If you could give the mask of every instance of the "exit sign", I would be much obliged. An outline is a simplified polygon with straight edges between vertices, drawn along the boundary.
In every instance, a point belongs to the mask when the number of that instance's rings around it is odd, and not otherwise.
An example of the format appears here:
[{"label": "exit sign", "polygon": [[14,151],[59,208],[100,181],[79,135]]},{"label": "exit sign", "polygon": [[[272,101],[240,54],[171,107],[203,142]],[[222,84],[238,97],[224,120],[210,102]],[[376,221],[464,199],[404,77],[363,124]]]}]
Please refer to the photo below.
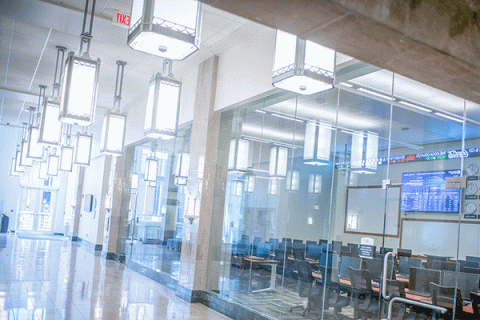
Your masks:
[{"label": "exit sign", "polygon": [[130,15],[123,13],[119,12],[115,12],[115,13],[112,20],[113,20],[113,23],[119,25],[127,27],[130,25],[130,21],[131,19]]}]

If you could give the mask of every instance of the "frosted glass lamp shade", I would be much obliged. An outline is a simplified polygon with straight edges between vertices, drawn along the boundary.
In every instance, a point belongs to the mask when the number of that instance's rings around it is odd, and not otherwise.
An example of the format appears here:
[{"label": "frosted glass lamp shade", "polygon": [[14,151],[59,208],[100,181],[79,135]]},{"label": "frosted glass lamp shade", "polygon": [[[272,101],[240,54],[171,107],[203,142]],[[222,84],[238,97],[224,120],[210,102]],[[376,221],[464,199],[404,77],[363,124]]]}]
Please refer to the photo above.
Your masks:
[{"label": "frosted glass lamp shade", "polygon": [[175,180],[175,184],[181,186],[186,185],[188,179],[188,175],[190,159],[190,154],[186,153],[180,153],[177,157],[176,167]]},{"label": "frosted glass lamp shade", "polygon": [[15,171],[19,173],[21,173],[25,172],[25,167],[20,165],[21,159],[21,153],[20,151],[16,151],[15,164]]},{"label": "frosted glass lamp shade", "polygon": [[22,142],[21,148],[21,152],[20,165],[26,167],[31,167],[33,164],[33,159],[29,158],[28,158],[27,154],[28,150],[28,141],[24,140]]},{"label": "frosted glass lamp shade", "polygon": [[47,164],[48,162],[47,175],[50,176],[56,176],[58,175],[59,165],[60,160],[59,156],[55,155],[49,155],[48,157]]},{"label": "frosted glass lamp shade", "polygon": [[275,146],[271,147],[269,167],[269,177],[285,177],[287,173],[288,150],[286,147]]},{"label": "frosted glass lamp shade", "polygon": [[61,99],[61,108],[59,120],[64,123],[74,124],[82,126],[88,126],[94,122],[94,117],[96,106],[96,102],[98,82],[100,66],[100,60],[92,60],[75,56],[74,52],[70,52],[67,57],[63,79]]},{"label": "frosted glass lamp shade", "polygon": [[146,166],[144,179],[145,181],[156,182],[157,178],[158,164],[158,159],[153,157],[149,158],[147,158],[146,162]]},{"label": "frosted glass lamp shade", "polygon": [[351,159],[351,168],[354,169],[362,168],[363,164],[363,156],[364,136],[364,132],[356,132],[352,134]]},{"label": "frosted glass lamp shade", "polygon": [[40,132],[39,127],[31,127],[29,131],[28,146],[27,153],[27,157],[34,160],[38,160],[43,159],[44,153],[44,147],[43,145],[38,143],[39,134]]},{"label": "frosted glass lamp shade", "polygon": [[200,43],[200,34],[202,15],[201,4],[195,0],[133,0],[132,4],[131,21],[127,41],[128,45],[135,50],[162,57],[171,60],[183,60],[191,54],[199,49]]},{"label": "frosted glass lamp shade", "polygon": [[12,158],[11,166],[11,170],[10,175],[14,177],[19,176],[20,174],[20,173],[16,171],[16,159],[14,158]]},{"label": "frosted glass lamp shade", "polygon": [[255,182],[255,176],[251,174],[247,174],[249,175],[246,175],[245,187],[245,191],[249,193],[250,193],[254,192]]},{"label": "frosted glass lamp shade", "polygon": [[74,153],[74,147],[63,146],[61,147],[60,162],[60,171],[71,172],[72,172],[73,167]]},{"label": "frosted glass lamp shade", "polygon": [[292,171],[288,171],[286,178],[286,190],[291,191],[297,191],[299,190],[300,180],[300,175],[298,170],[294,170]]},{"label": "frosted glass lamp shade", "polygon": [[249,150],[250,146],[249,141],[241,139],[234,139],[230,141],[229,155],[228,162],[228,170],[233,171],[240,172],[244,172],[247,170],[248,166]]},{"label": "frosted glass lamp shade", "polygon": [[43,106],[43,111],[40,126],[39,136],[38,139],[38,143],[48,146],[59,146],[61,141],[62,131],[63,126],[61,121],[59,121],[60,109],[60,103],[57,99],[51,98],[47,98]]},{"label": "frosted glass lamp shade", "polygon": [[310,165],[326,165],[329,163],[331,146],[331,141],[332,129],[330,125],[324,123],[313,121],[309,121],[306,125],[304,148],[304,163]]},{"label": "frosted glass lamp shade", "polygon": [[308,189],[308,193],[318,194],[321,193],[322,185],[322,176],[319,174],[310,174],[309,177]]},{"label": "frosted glass lamp shade", "polygon": [[126,126],[126,115],[109,111],[104,116],[101,139],[100,146],[100,152],[106,155],[119,156],[123,155]]},{"label": "frosted glass lamp shade", "polygon": [[39,174],[39,179],[44,180],[48,178],[48,163],[46,162],[42,162],[40,163]]},{"label": "frosted glass lamp shade", "polygon": [[333,88],[335,57],[335,51],[307,40],[301,39],[294,35],[278,30],[277,29],[275,54],[272,82],[275,87],[304,95],[309,95],[324,91]]},{"label": "frosted glass lamp shade", "polygon": [[180,98],[181,82],[168,78],[162,77],[160,73],[157,73],[150,83],[145,118],[145,136],[152,138],[170,139],[175,138],[177,129],[177,122]]},{"label": "frosted glass lamp shade", "polygon": [[89,166],[90,164],[91,152],[92,146],[93,136],[85,133],[78,133],[77,136],[77,142],[75,150],[76,150],[74,163],[78,165]]},{"label": "frosted glass lamp shade", "polygon": [[378,153],[378,146],[379,138],[378,134],[371,132],[367,132],[367,136],[366,155],[365,167],[366,169],[375,170],[377,169]]},{"label": "frosted glass lamp shade", "polygon": [[278,195],[278,189],[279,179],[275,178],[273,178],[268,180],[267,191],[268,195]]}]

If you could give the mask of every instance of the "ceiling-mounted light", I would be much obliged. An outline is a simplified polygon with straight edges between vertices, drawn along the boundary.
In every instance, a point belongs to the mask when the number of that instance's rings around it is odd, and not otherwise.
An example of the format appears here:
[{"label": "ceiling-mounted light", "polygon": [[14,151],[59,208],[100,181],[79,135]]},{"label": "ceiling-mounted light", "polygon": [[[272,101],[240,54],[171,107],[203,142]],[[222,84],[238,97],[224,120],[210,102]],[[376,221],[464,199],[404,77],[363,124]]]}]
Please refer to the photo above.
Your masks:
[{"label": "ceiling-mounted light", "polygon": [[356,132],[352,133],[352,137],[351,158],[351,168],[353,169],[362,168],[363,156],[364,134],[363,130],[362,131]]},{"label": "ceiling-mounted light", "polygon": [[48,178],[48,162],[42,162],[40,163],[39,174],[39,179],[44,180]]},{"label": "ceiling-mounted light", "polygon": [[129,46],[136,50],[174,60],[182,60],[199,49],[200,43],[200,34],[202,15],[201,4],[195,0],[133,0],[132,4],[130,28],[127,41]]},{"label": "ceiling-mounted light", "polygon": [[310,174],[309,177],[308,189],[308,193],[312,193],[317,194],[321,193],[322,183],[322,176],[319,174]]},{"label": "ceiling-mounted light", "polygon": [[269,174],[270,177],[285,177],[287,173],[287,164],[288,152],[288,148],[277,146],[273,146],[270,151]]},{"label": "ceiling-mounted light", "polygon": [[[89,4],[89,0],[86,0],[86,4],[84,14],[84,21],[81,36],[81,42],[79,52],[80,56],[76,56],[73,51],[69,53],[66,61],[62,84],[61,105],[61,109],[59,119],[64,123],[76,124],[83,126],[88,126],[94,122],[98,82],[100,66],[100,59],[92,60],[89,55],[90,45],[92,37],[92,31],[95,7],[96,0],[92,1],[90,20],[88,24],[86,23],[88,15]],[[83,49],[84,43],[86,46],[85,52]],[[87,24],[89,27],[87,31]]]},{"label": "ceiling-mounted light", "polygon": [[68,172],[72,172],[73,167],[74,153],[74,148],[72,147],[67,146],[63,146],[61,147],[60,158],[60,165],[59,170],[62,171]]},{"label": "ceiling-mounted light", "polygon": [[28,123],[24,123],[22,135],[23,139],[22,137],[21,150],[20,148],[21,154],[20,161],[20,165],[26,167],[31,167],[33,164],[33,159],[27,157],[28,150],[28,146],[27,133],[28,131],[26,127]]},{"label": "ceiling-mounted light", "polygon": [[188,174],[190,159],[190,154],[188,153],[179,153],[177,157],[176,169],[175,180],[175,185],[179,186],[183,186],[187,184],[188,178]]},{"label": "ceiling-mounted light", "polygon": [[228,170],[236,172],[244,172],[247,170],[248,166],[249,149],[250,147],[249,141],[241,139],[231,139],[230,144],[228,162]]},{"label": "ceiling-mounted light", "polygon": [[298,170],[292,170],[287,172],[286,181],[286,190],[291,191],[298,191],[299,189],[300,175]]},{"label": "ceiling-mounted light", "polygon": [[114,102],[114,111],[109,110],[104,117],[102,131],[100,147],[100,153],[108,155],[119,156],[123,155],[126,125],[126,114],[120,113],[120,106],[122,89],[124,69],[126,62],[118,60],[117,62],[117,71],[115,87]]},{"label": "ceiling-mounted light", "polygon": [[168,60],[164,60],[163,69],[163,74],[169,73],[167,77],[163,76],[159,73],[156,74],[150,83],[145,118],[145,136],[152,138],[170,139],[175,138],[177,129],[177,122],[180,98],[181,82],[174,80],[171,71],[172,65],[172,61]]},{"label": "ceiling-mounted light", "polygon": [[59,91],[60,89],[60,81],[62,74],[62,66],[66,49],[65,47],[57,46],[56,47],[57,52],[52,97],[44,98],[42,115],[41,118],[39,132],[38,143],[49,146],[59,146],[61,142],[63,123],[59,121],[60,109]]},{"label": "ceiling-mounted light", "polygon": [[145,181],[156,182],[157,178],[158,164],[158,158],[154,157],[150,157],[146,159],[146,166],[144,179]]},{"label": "ceiling-mounted light", "polygon": [[38,142],[39,134],[40,134],[39,123],[40,110],[42,103],[42,99],[44,98],[46,86],[40,84],[39,88],[40,90],[38,100],[38,105],[36,111],[36,113],[34,108],[31,112],[31,117],[28,135],[28,144],[27,157],[32,159],[37,160],[43,159],[44,153],[44,146]]},{"label": "ceiling-mounted light", "polygon": [[16,158],[14,158],[16,157],[12,158],[11,169],[10,174],[11,176],[16,177],[20,175],[21,174],[17,171],[16,170]]},{"label": "ceiling-mounted light", "polygon": [[305,95],[313,94],[333,88],[335,56],[335,51],[307,40],[301,39],[294,35],[278,30],[277,29],[275,54],[272,83],[275,87]]},{"label": "ceiling-mounted light", "polygon": [[305,136],[304,151],[304,163],[311,165],[328,165],[330,159],[331,139],[332,127],[325,123],[313,121],[309,121],[306,126]]},{"label": "ceiling-mounted light", "polygon": [[77,133],[77,142],[75,150],[76,151],[75,155],[75,159],[74,163],[78,165],[88,166],[90,165],[90,161],[92,145],[93,136],[86,133]]},{"label": "ceiling-mounted light", "polygon": [[364,157],[364,132],[362,131],[352,133],[351,165],[351,169],[358,169],[354,171],[357,173],[374,173],[377,167],[378,147],[378,134],[371,132],[367,132],[367,150],[365,159]]},{"label": "ceiling-mounted light", "polygon": [[367,132],[367,139],[365,164],[365,168],[368,169],[375,170],[377,169],[378,155],[378,147],[379,137],[377,133],[371,132]]},{"label": "ceiling-mounted light", "polygon": [[59,156],[56,155],[54,150],[54,153],[49,155],[47,161],[48,164],[47,173],[48,176],[58,176],[59,166]]}]

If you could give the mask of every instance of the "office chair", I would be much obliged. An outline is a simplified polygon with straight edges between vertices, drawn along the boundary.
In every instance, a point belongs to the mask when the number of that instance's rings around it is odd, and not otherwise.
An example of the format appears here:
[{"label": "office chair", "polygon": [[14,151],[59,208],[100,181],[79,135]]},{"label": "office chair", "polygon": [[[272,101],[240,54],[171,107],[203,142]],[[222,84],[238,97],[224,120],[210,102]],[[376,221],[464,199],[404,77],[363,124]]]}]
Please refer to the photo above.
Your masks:
[{"label": "office chair", "polygon": [[[386,293],[390,298],[386,303],[382,304],[382,315],[387,315],[388,313],[389,302],[392,298],[397,297],[406,298],[405,291],[405,283],[401,281],[393,280],[387,280]],[[408,314],[407,311],[406,305],[402,303],[394,303],[392,310],[392,320],[398,320],[415,319],[415,314]]]},{"label": "office chair", "polygon": [[312,309],[318,306],[316,309],[322,309],[323,305],[323,285],[327,286],[325,292],[326,294],[325,299],[325,305],[326,309],[330,308],[330,307],[334,308],[334,312],[335,316],[343,310],[341,309],[348,306],[351,298],[347,295],[341,295],[341,289],[339,284],[338,275],[338,268],[327,267],[323,265],[318,266],[318,271],[322,276],[320,290],[322,291],[322,295],[318,295],[316,300],[311,299],[311,307]]},{"label": "office chair", "polygon": [[[453,313],[454,305],[455,307],[455,318],[464,319],[465,315],[463,311],[463,301],[461,293],[459,289],[454,287],[447,287],[441,286],[431,282],[430,284],[430,288],[432,303],[434,305],[446,308],[448,310],[445,319],[452,317]],[[456,294],[456,301],[455,299]]]},{"label": "office chair", "polygon": [[[311,266],[309,262],[304,260],[294,260],[298,268],[297,292],[301,298],[309,298],[312,293],[312,289],[314,280],[315,280],[312,274]],[[303,315],[310,310],[310,305],[308,301],[306,308],[304,303],[294,306],[290,307],[290,312],[293,312],[294,309],[304,309]]]},{"label": "office chair", "polygon": [[351,304],[354,309],[354,319],[358,319],[358,314],[369,315],[374,315],[379,313],[379,305],[378,300],[374,299],[371,281],[370,273],[366,270],[352,269],[354,268],[348,267],[349,275],[351,282],[352,291],[351,292]]},{"label": "office chair", "polygon": [[293,255],[295,260],[305,260],[305,250],[302,248],[293,248]]},{"label": "office chair", "polygon": [[480,319],[480,313],[479,309],[480,303],[480,295],[477,293],[471,292],[470,295],[470,297],[472,304],[473,313],[474,319]]}]

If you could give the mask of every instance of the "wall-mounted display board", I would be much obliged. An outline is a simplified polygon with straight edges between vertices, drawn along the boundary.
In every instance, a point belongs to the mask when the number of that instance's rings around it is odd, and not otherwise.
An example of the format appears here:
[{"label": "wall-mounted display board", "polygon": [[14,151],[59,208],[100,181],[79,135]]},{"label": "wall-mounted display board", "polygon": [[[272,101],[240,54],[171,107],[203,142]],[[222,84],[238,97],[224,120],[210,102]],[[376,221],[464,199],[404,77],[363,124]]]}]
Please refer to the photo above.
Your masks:
[{"label": "wall-mounted display board", "polygon": [[[423,255],[427,254],[445,256],[456,258],[458,230],[458,221],[454,220],[402,219],[402,227],[401,248],[412,249],[413,255]],[[480,256],[480,223],[472,221],[465,221],[461,223],[460,234],[459,258],[464,260],[466,255],[473,256]]]},{"label": "wall-mounted display board", "polygon": [[[389,187],[388,192],[380,186],[373,186],[369,187],[347,187],[345,222],[344,233],[351,233],[382,236],[384,224],[384,216],[386,208],[386,217],[385,232],[387,237],[399,237],[398,231],[400,222],[399,215],[400,193],[400,187],[397,186]],[[385,200],[387,198],[386,207]]]}]

